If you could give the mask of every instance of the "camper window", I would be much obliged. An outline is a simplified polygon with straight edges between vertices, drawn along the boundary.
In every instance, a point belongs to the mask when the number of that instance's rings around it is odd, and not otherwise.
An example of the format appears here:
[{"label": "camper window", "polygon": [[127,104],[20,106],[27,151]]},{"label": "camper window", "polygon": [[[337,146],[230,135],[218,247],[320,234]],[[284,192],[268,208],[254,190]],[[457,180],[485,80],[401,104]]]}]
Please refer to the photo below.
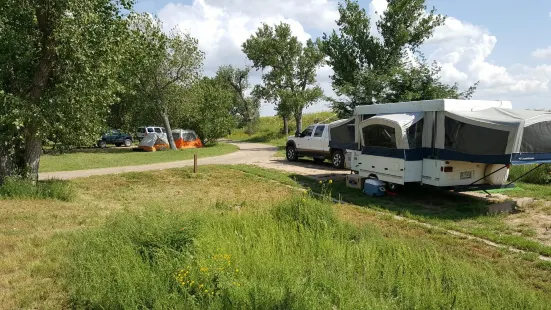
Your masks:
[{"label": "camper window", "polygon": [[480,126],[473,125],[458,121],[447,116],[445,119],[445,149],[452,150],[467,154],[486,155],[496,155],[505,154],[508,141],[509,132]]},{"label": "camper window", "polygon": [[411,149],[422,148],[422,144],[423,128],[424,124],[423,119],[421,119],[407,129],[407,133],[409,148]]},{"label": "camper window", "polygon": [[551,122],[541,122],[529,126],[524,128],[520,150],[520,152],[533,153],[551,153]]},{"label": "camper window", "polygon": [[389,126],[376,124],[372,125],[369,125],[363,128],[362,130],[364,142],[364,146],[369,146],[382,147],[396,149],[396,140],[395,129]]}]

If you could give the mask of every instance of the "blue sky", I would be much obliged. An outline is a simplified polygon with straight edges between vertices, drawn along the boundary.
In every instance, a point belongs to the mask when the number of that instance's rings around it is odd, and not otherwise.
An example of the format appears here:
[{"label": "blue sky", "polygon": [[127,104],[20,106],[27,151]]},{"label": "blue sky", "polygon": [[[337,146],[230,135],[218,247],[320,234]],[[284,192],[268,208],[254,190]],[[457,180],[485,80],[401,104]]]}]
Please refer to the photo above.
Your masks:
[{"label": "blue sky", "polygon": [[[551,108],[551,23],[551,0],[545,0],[427,0],[427,8],[435,7],[439,13],[449,16],[446,25],[435,32],[435,41],[426,44],[423,49],[430,61],[438,61],[443,68],[441,74],[443,81],[447,83],[458,82],[461,88],[465,88],[480,80],[479,87],[473,99],[511,100],[516,108]],[[283,21],[291,24],[294,33],[300,38],[317,37],[331,29],[337,17],[335,7],[336,0],[281,0],[274,2],[263,0],[159,0],[138,0],[136,10],[158,14],[168,27],[179,26],[199,39],[200,47],[208,54],[205,63],[205,73],[210,74],[221,64],[242,64],[247,63],[240,51],[240,44],[263,22],[273,23]],[[330,68],[323,68],[319,70],[318,81],[327,95],[333,95],[328,77],[331,72]],[[386,0],[359,0],[360,4],[376,19],[376,15],[370,8],[385,8]],[[261,115],[271,115],[275,113],[272,106],[262,106]],[[325,104],[317,104],[307,111],[316,111],[328,109]],[[260,83],[259,74],[252,75],[252,83]],[[534,53],[538,48],[543,50],[537,58]]]},{"label": "blue sky", "polygon": [[487,28],[491,34],[497,37],[497,43],[489,60],[505,66],[511,65],[519,62],[529,64],[539,63],[529,56],[533,50],[551,45],[551,19],[550,15],[551,9],[551,0],[527,0],[523,1],[513,0],[427,0],[427,7],[435,7],[439,12],[448,16],[452,16],[466,22]]}]

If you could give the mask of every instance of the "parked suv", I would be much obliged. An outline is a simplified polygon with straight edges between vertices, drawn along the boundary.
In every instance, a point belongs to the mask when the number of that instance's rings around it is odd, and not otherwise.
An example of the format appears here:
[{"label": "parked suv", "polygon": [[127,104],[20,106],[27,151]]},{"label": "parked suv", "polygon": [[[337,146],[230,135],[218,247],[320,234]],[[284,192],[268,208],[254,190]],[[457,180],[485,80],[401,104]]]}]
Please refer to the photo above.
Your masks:
[{"label": "parked suv", "polygon": [[300,133],[298,133],[294,136],[288,137],[286,145],[286,158],[290,161],[296,161],[300,157],[312,157],[314,162],[321,163],[327,159],[331,160],[333,166],[338,169],[342,169],[345,165],[345,153],[343,149],[330,148],[329,143],[329,124],[315,124],[308,127]]},{"label": "parked suv", "polygon": [[109,130],[109,131],[105,133],[97,143],[97,146],[101,148],[105,148],[108,144],[113,144],[119,147],[123,145],[127,147],[129,147],[132,145],[133,139],[131,135],[123,133],[119,130]]},{"label": "parked suv", "polygon": [[141,141],[147,134],[152,133],[166,133],[166,131],[164,127],[148,126],[143,126],[145,127],[140,127],[137,129],[136,136],[139,141]]}]

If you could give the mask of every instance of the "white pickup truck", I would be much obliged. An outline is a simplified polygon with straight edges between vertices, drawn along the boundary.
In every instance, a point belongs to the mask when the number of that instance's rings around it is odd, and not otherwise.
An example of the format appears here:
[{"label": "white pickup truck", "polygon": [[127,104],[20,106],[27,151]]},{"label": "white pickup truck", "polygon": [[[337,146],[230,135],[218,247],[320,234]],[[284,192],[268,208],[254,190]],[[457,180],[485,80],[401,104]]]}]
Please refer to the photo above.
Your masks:
[{"label": "white pickup truck", "polygon": [[[355,148],[354,141],[347,141],[348,144],[339,143],[332,141],[331,132],[336,130],[354,131],[354,125],[353,120],[341,120],[328,124],[316,124],[308,126],[302,133],[298,133],[294,136],[288,137],[286,145],[286,158],[290,161],[297,161],[299,157],[312,157],[316,163],[323,163],[327,158],[331,160],[333,166],[338,169],[349,167],[349,163],[350,159],[346,157],[346,151],[351,145]],[[333,140],[337,140],[335,136],[339,135],[339,132],[335,131]]]}]

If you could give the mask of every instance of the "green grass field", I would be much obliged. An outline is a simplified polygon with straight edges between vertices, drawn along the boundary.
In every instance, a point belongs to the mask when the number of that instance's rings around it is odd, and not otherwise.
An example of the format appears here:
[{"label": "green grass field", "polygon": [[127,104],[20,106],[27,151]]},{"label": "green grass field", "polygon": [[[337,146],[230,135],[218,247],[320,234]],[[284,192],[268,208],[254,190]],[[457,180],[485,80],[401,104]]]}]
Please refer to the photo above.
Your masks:
[{"label": "green grass field", "polygon": [[[539,204],[532,204],[527,207],[529,212],[522,212],[511,215],[487,215],[488,202],[484,199],[418,186],[407,187],[396,197],[375,198],[364,195],[360,190],[348,188],[343,181],[335,180],[331,186],[331,196],[336,199],[342,199],[360,206],[406,217],[435,225],[443,228],[456,230],[504,244],[546,255],[551,256],[551,239],[547,231],[551,228],[551,224],[544,219],[551,216],[551,207]],[[326,185],[302,176],[288,173],[245,166],[234,167],[242,171],[287,184],[293,180],[297,180],[304,186],[316,192],[326,191]],[[519,183],[519,188],[507,191],[506,195],[521,197],[534,197],[551,202],[550,186]],[[539,218],[543,218],[543,221],[534,221]],[[518,223],[514,226],[511,222]]]},{"label": "green grass field", "polygon": [[227,154],[238,150],[237,146],[223,143],[219,143],[213,146],[196,149],[187,149],[175,151],[149,152],[134,152],[129,148],[121,148],[111,147],[104,149],[86,149],[71,151],[68,153],[57,155],[42,155],[40,165],[40,172],[66,171],[135,165],[142,165],[156,163],[193,159],[195,153],[200,158],[210,157]]},{"label": "green grass field", "polygon": [[[77,179],[66,183],[72,188],[73,198],[66,201],[36,198],[29,200],[21,198],[0,200],[0,303],[4,308],[181,309],[520,309],[546,309],[551,301],[551,265],[528,255],[513,254],[431,229],[393,219],[390,215],[382,215],[369,208],[318,200],[283,185],[300,186],[298,178],[250,166],[205,166],[196,176],[188,168]],[[470,217],[470,210],[456,210],[456,218],[461,212]]]},{"label": "green grass field", "polygon": [[[253,134],[248,134],[242,129],[236,129],[231,132],[233,133],[226,138],[236,141],[243,141],[268,144],[279,147],[279,150],[275,156],[282,157],[286,156],[284,150],[287,137],[282,131],[283,125],[281,118],[276,116],[272,116],[270,117],[261,117],[258,124],[257,131]],[[308,126],[317,122],[331,122],[337,120],[336,115],[331,112],[320,112],[316,113],[306,114],[303,117],[303,129]],[[289,135],[293,135],[296,130],[296,125],[293,119],[291,120],[289,126]]]}]

